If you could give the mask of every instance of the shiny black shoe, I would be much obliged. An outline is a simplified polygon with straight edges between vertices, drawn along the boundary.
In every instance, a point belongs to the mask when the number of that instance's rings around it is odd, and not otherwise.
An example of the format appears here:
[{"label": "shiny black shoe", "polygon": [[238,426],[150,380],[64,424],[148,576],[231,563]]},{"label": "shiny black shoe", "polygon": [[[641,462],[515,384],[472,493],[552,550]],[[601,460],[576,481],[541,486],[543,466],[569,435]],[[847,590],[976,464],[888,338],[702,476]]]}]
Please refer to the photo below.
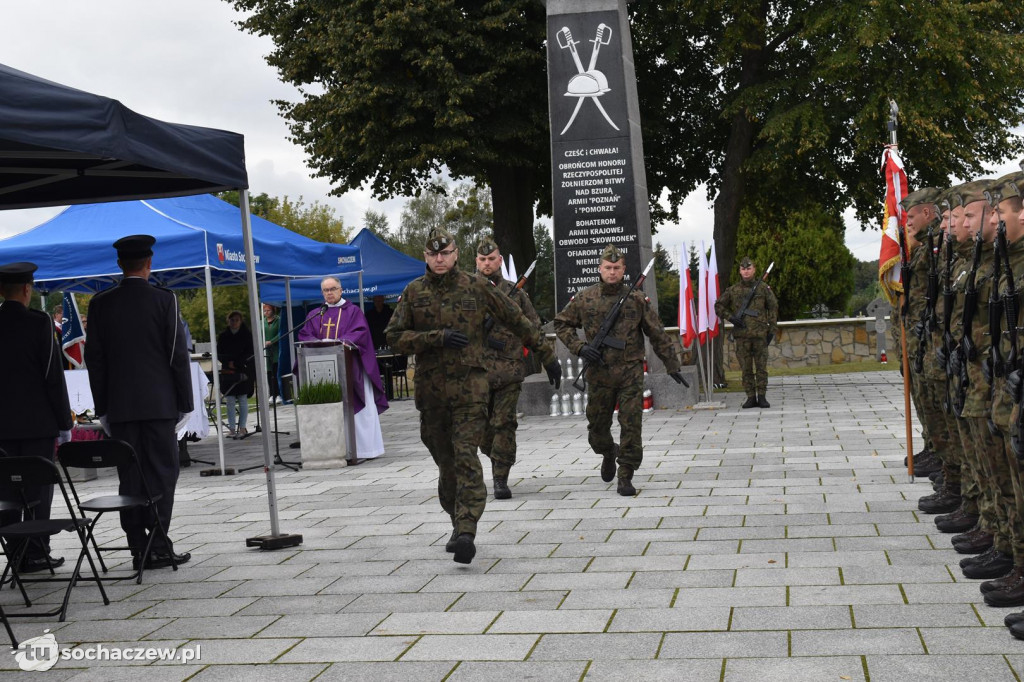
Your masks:
[{"label": "shiny black shoe", "polygon": [[55,569],[63,565],[66,560],[62,557],[57,557],[49,556],[27,559],[23,559],[18,570],[19,573],[33,573],[51,569]]},{"label": "shiny black shoe", "polygon": [[1013,558],[995,549],[991,557],[986,560],[972,563],[962,569],[964,576],[971,579],[990,579],[999,578],[1007,574],[1013,567]]},{"label": "shiny black shoe", "polygon": [[449,540],[446,543],[445,548],[446,552],[451,553],[455,552],[457,537],[458,539],[458,534],[457,530],[453,528],[453,530]]},{"label": "shiny black shoe", "polygon": [[191,554],[187,552],[181,554],[177,554],[166,551],[152,551],[147,559],[145,566],[147,570],[163,568],[186,563],[190,560]]},{"label": "shiny black shoe", "polygon": [[749,396],[745,402],[741,406],[741,408],[746,409],[755,408],[753,407],[758,407],[758,401],[756,396]]},{"label": "shiny black shoe", "polygon": [[462,564],[470,564],[475,555],[476,551],[474,543],[474,535],[467,533],[462,533],[457,538],[455,542],[454,553],[454,562]]},{"label": "shiny black shoe", "polygon": [[494,495],[495,499],[510,499],[512,496],[511,492],[507,484],[507,476],[494,476],[493,485]]}]

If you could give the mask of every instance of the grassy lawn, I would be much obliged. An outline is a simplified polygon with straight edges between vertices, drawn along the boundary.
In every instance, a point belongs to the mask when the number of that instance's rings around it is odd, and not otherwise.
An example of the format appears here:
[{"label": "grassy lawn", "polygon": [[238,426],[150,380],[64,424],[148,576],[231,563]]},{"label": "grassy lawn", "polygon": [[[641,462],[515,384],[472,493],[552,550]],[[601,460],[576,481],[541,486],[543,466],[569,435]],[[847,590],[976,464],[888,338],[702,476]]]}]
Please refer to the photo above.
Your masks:
[{"label": "grassy lawn", "polygon": [[[885,364],[876,361],[863,361],[865,362],[833,364],[809,367],[781,368],[777,369],[769,368],[768,373],[770,377],[806,375],[851,373],[881,371],[898,371],[899,365],[895,360]],[[718,389],[728,392],[739,392],[743,391],[740,371],[726,371],[726,379],[729,387],[725,389]]]}]

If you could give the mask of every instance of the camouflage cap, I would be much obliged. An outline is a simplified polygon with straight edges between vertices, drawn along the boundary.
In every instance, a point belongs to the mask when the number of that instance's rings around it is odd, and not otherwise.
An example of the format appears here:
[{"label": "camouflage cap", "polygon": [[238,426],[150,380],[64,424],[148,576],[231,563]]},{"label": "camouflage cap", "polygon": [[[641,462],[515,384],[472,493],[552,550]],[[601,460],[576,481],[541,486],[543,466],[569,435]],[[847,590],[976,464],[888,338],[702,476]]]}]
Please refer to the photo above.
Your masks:
[{"label": "camouflage cap", "polygon": [[608,244],[601,253],[601,260],[615,263],[623,259],[624,257],[622,253],[618,248],[611,244]]},{"label": "camouflage cap", "polygon": [[955,205],[954,201],[955,187],[951,187],[942,190],[936,200],[940,212],[950,209]]},{"label": "camouflage cap", "polygon": [[454,245],[455,241],[454,236],[448,231],[443,228],[432,228],[428,234],[426,241],[425,248],[428,251],[438,252],[450,245]]},{"label": "camouflage cap", "polygon": [[900,202],[904,210],[907,211],[916,206],[924,204],[937,204],[939,196],[942,193],[940,189],[932,187],[925,187],[910,193]]},{"label": "camouflage cap", "polygon": [[477,253],[480,255],[486,256],[499,250],[499,248],[495,241],[491,238],[484,238],[479,243],[477,247]]},{"label": "camouflage cap", "polygon": [[1000,200],[1024,196],[1024,172],[1018,171],[1003,176],[996,180],[988,187],[988,191],[994,194],[999,193]]},{"label": "camouflage cap", "polygon": [[748,256],[744,256],[739,263],[739,267],[741,268],[754,267],[754,261]]},{"label": "camouflage cap", "polygon": [[984,194],[993,180],[988,178],[965,183],[956,188],[956,194],[960,200],[958,204],[953,204],[964,206],[974,202],[986,200]]}]

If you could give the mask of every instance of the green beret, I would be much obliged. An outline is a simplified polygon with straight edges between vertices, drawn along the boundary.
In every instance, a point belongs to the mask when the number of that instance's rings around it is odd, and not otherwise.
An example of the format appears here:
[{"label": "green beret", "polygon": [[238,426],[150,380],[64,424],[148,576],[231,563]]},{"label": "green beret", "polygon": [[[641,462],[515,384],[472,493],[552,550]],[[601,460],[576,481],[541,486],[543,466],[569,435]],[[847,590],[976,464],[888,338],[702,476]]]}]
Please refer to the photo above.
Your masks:
[{"label": "green beret", "polygon": [[618,248],[611,244],[608,244],[601,253],[601,260],[615,263],[624,258],[622,253]]},{"label": "green beret", "polygon": [[432,228],[428,234],[425,246],[426,251],[438,252],[455,243],[454,236],[448,231],[443,228]]},{"label": "green beret", "polygon": [[478,243],[477,252],[480,255],[486,256],[498,250],[498,246],[494,240],[490,238],[485,238]]},{"label": "green beret", "polygon": [[1000,200],[1023,196],[1024,188],[1024,172],[1020,171],[1016,171],[1003,176],[995,181],[994,180],[987,190],[994,195],[998,194]]},{"label": "green beret", "polygon": [[925,187],[910,193],[900,202],[904,210],[907,211],[916,206],[924,204],[936,204],[941,193],[940,189],[932,187]]},{"label": "green beret", "polygon": [[983,179],[965,183],[956,188],[956,194],[959,199],[959,203],[954,205],[966,206],[971,203],[979,201],[986,201],[984,193],[992,182],[992,179]]},{"label": "green beret", "polygon": [[754,266],[754,261],[748,256],[744,256],[739,263],[739,267],[742,268],[750,267]]}]

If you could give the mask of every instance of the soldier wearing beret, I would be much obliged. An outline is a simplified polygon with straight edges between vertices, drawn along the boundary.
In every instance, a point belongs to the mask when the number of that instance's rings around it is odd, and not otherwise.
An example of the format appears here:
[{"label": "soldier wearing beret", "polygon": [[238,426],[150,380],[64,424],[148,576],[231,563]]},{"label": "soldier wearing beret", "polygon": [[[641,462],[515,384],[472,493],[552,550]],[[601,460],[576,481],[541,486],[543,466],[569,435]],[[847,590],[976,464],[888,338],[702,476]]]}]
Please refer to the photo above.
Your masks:
[{"label": "soldier wearing beret", "polygon": [[457,267],[458,249],[450,232],[436,227],[429,232],[424,250],[427,272],[406,286],[385,332],[390,346],[402,353],[415,355],[415,404],[420,413],[421,438],[439,469],[438,494],[442,508],[450,516],[454,530],[445,547],[458,563],[469,564],[475,555],[476,526],[485,507],[486,489],[477,450],[487,424],[488,389],[485,321],[490,315],[514,333],[520,342],[537,352],[552,383],[559,386],[561,373],[551,345],[510,299],[485,280],[462,272]]},{"label": "soldier wearing beret", "polygon": [[[0,266],[0,294],[4,299],[0,306],[0,374],[4,379],[6,390],[0,392],[0,449],[8,456],[34,456],[53,461],[56,444],[71,440],[72,416],[63,371],[62,352],[55,335],[51,318],[46,313],[28,308],[33,289],[33,273],[38,269],[34,263],[20,262]],[[65,559],[49,557],[49,538],[29,542],[18,570],[24,574],[62,565]],[[30,518],[49,519],[54,486],[46,485],[26,492],[29,498],[37,501]],[[22,502],[18,492],[0,488],[0,500]],[[21,521],[21,512],[4,512],[0,525]],[[7,547],[16,555],[21,545],[12,540]]]},{"label": "soldier wearing beret", "polygon": [[[495,499],[508,499],[512,496],[508,484],[509,473],[516,460],[517,406],[526,371],[522,346],[516,334],[502,324],[495,321],[488,332],[485,350],[487,359],[490,394],[488,404],[488,423],[479,449],[491,459]],[[502,277],[502,256],[495,241],[489,237],[478,243],[476,259],[477,274],[486,279],[503,295],[508,296],[538,331],[541,324],[527,293]]]},{"label": "soldier wearing beret", "polygon": [[[900,317],[905,329],[910,372],[911,395],[921,425],[924,448],[914,459],[915,475],[926,476],[941,469],[942,458],[947,456],[949,436],[942,414],[942,393],[936,392],[937,382],[941,375],[944,392],[944,375],[929,370],[937,365],[933,362],[925,362],[930,338],[926,325],[927,311],[937,303],[928,299],[929,275],[932,267],[938,268],[938,255],[934,249],[939,240],[937,200],[940,192],[938,188],[926,187],[910,193],[900,202],[906,216],[906,230],[909,253],[909,275],[905,278],[906,304],[902,308],[908,313]],[[919,501],[919,508],[927,513],[949,513],[959,506],[959,491],[950,490],[933,498]],[[920,371],[915,360],[921,358]],[[933,294],[938,297],[938,289]]]},{"label": "soldier wearing beret", "polygon": [[[642,438],[643,362],[645,353],[644,334],[650,339],[654,351],[664,363],[667,371],[678,383],[683,383],[677,341],[666,333],[656,312],[642,292],[635,290],[625,302],[610,335],[623,343],[623,348],[597,348],[591,344],[610,310],[629,288],[624,282],[625,262],[622,252],[610,243],[601,253],[599,269],[600,282],[577,293],[554,319],[555,333],[569,351],[583,358],[588,364],[585,377],[588,382],[588,440],[594,451],[602,456],[601,475],[603,481],[609,482],[617,476],[617,493],[626,496],[637,495],[632,480],[635,470],[641,466],[643,455]],[[616,403],[619,407],[621,446],[613,441],[611,423]],[[586,339],[581,339],[576,331],[582,327]]]},{"label": "soldier wearing beret", "polygon": [[[176,554],[153,529],[157,520],[169,532],[179,465],[176,426],[193,408],[189,357],[176,297],[171,291],[149,284],[155,238],[147,235],[132,235],[114,243],[123,277],[119,284],[94,296],[89,305],[89,338],[86,347],[86,362],[97,415],[111,437],[128,442],[134,449],[150,492],[159,499],[156,503],[156,520],[151,513],[135,510],[120,513],[135,567],[160,568],[189,561],[190,553]],[[142,484],[133,468],[119,468],[120,494],[142,495]],[[153,538],[149,555],[144,557],[149,538]]]},{"label": "soldier wearing beret", "polygon": [[[742,372],[742,382],[747,398],[742,408],[771,407],[766,398],[767,380],[767,345],[777,332],[778,304],[774,293],[764,281],[758,288],[746,309],[743,328],[734,327],[732,335],[736,343],[736,351]],[[719,318],[726,319],[739,312],[757,281],[755,263],[748,257],[744,257],[739,264],[740,281],[725,290],[715,303],[715,311]]]}]

